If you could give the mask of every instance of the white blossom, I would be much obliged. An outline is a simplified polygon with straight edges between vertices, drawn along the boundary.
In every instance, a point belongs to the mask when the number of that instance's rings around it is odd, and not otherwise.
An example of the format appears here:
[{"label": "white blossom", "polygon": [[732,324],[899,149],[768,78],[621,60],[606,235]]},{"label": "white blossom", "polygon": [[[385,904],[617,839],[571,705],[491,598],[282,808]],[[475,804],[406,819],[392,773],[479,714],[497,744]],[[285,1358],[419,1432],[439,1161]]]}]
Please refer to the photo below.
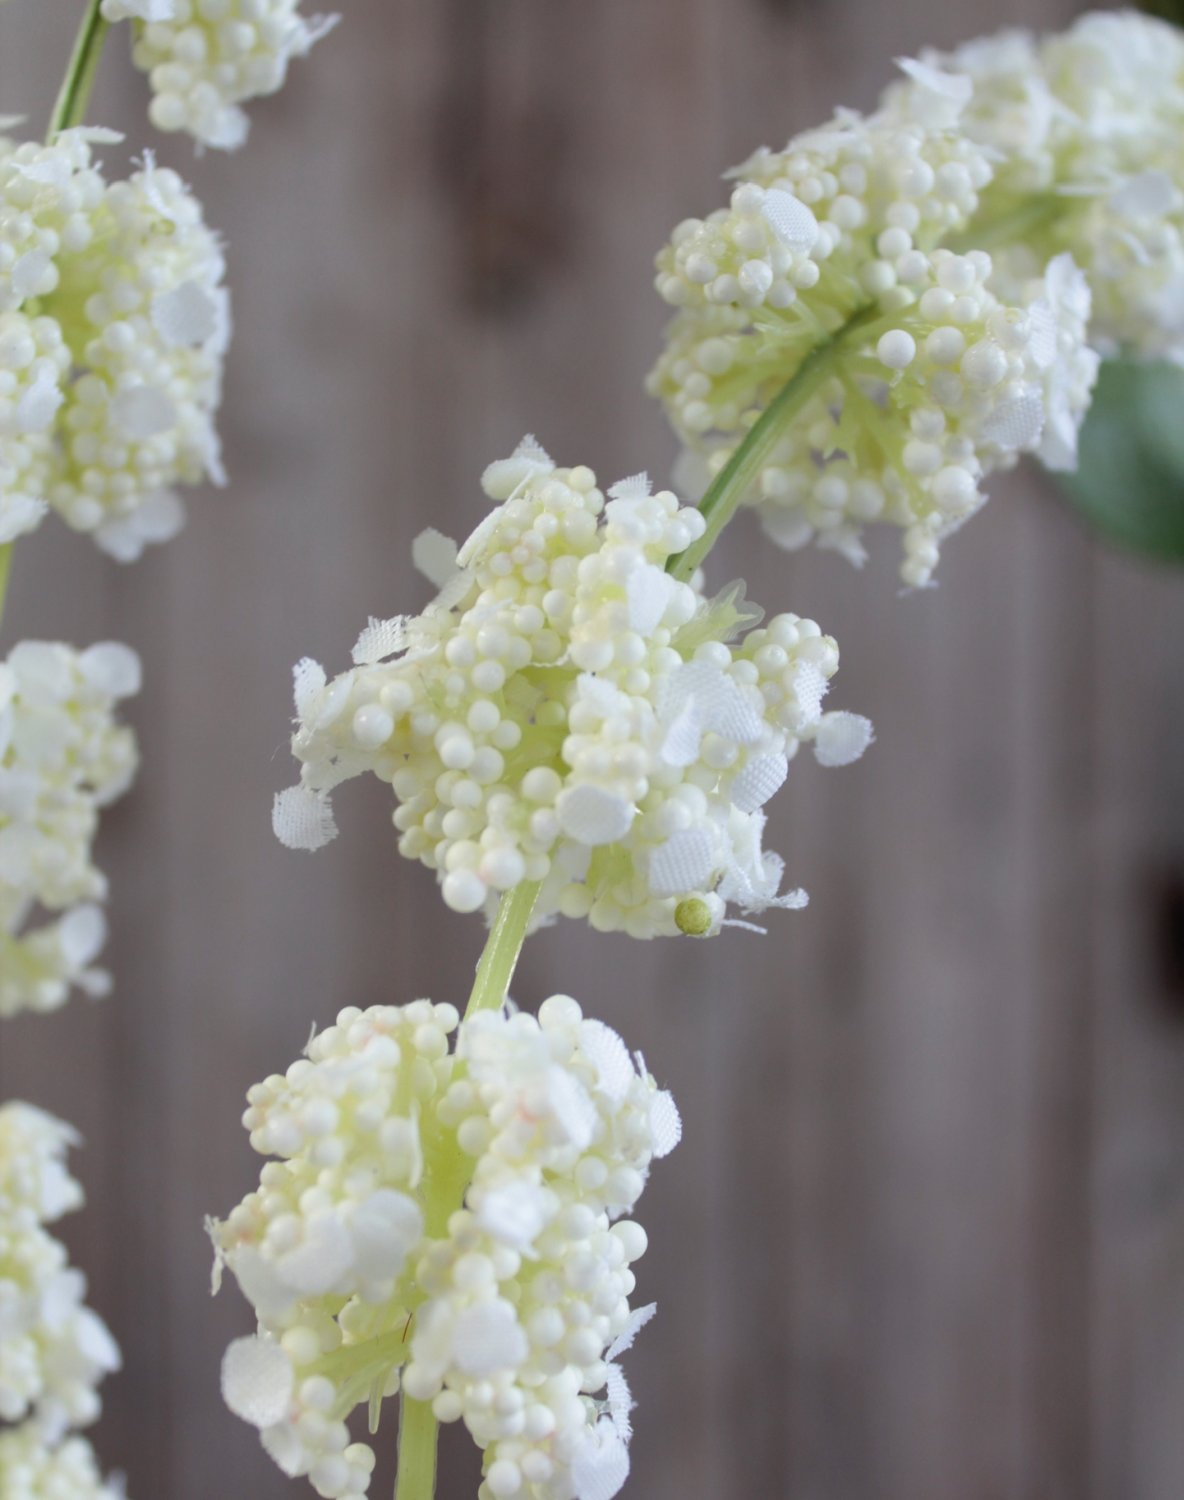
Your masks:
[{"label": "white blossom", "polygon": [[930,581],[941,541],[983,503],[983,477],[1029,451],[1070,463],[1098,360],[1084,345],[1089,292],[1066,258],[1050,274],[1058,293],[1036,278],[1004,302],[991,288],[992,259],[980,249],[957,255],[937,242],[967,229],[992,178],[991,153],[963,131],[960,121],[971,92],[969,82],[929,64],[905,62],[909,82],[877,116],[841,112],[829,126],[797,137],[781,152],[760,151],[733,174],[741,179],[726,210],[681,224],[658,259],[657,289],[678,311],[650,383],[686,446],[679,475],[700,493],[774,397],[812,356],[821,360],[812,389],[778,439],[746,501],[760,509],[767,533],[788,549],[814,541],[859,563],[865,558],[861,530],[871,521],[904,528],[904,581],[917,587]]},{"label": "white blossom", "polygon": [[[115,722],[116,705],[139,690],[140,668],[134,651],[114,643],[100,643],[82,652],[58,643],[23,641],[0,664],[0,1016],[23,1009],[50,1010],[64,1002],[72,985],[96,996],[107,991],[107,976],[91,966],[103,943],[106,927],[95,903],[105,895],[107,881],[92,860],[92,847],[100,810],[124,793],[134,774],[137,760],[133,731]],[[36,926],[38,909],[57,915]]]},{"label": "white blossom", "polygon": [[0,542],[35,527],[47,504],[119,560],[133,560],[147,543],[169,539],[181,526],[184,512],[175,487],[223,478],[214,421],[229,330],[229,311],[220,241],[203,223],[200,205],[175,173],[146,161],[127,180],[108,183],[92,160],[92,143],[119,139],[109,132],[78,128],[63,132],[48,146],[30,142],[0,146],[0,481]]},{"label": "white blossom", "polygon": [[65,1248],[42,1227],[82,1202],[81,1190],[64,1165],[65,1150],[77,1139],[68,1126],[27,1105],[11,1104],[0,1107],[0,1421],[15,1422],[30,1419],[42,1439],[53,1444],[71,1427],[92,1422],[99,1413],[98,1381],[119,1365],[119,1351],[104,1323],[84,1302],[86,1283],[82,1273],[69,1266]]},{"label": "white blossom", "polygon": [[464,912],[486,907],[523,880],[542,881],[539,915],[558,912],[642,937],[687,930],[677,915],[688,899],[706,903],[709,931],[722,922],[728,889],[747,911],[805,902],[800,892],[777,896],[780,862],[760,852],[761,809],[785,779],[790,758],[830,722],[820,703],[838,664],[838,646],[811,621],[784,614],[755,629],[759,616],[736,586],[714,599],[670,577],[664,565],[703,533],[703,517],[636,475],[603,495],[588,468],[560,469],[529,439],[512,458],[490,466],[484,487],[497,504],[457,554],[436,601],[419,616],[370,622],[354,648],[356,667],[330,682],[317,662],[297,666],[295,753],[303,767],[301,785],[277,798],[274,821],[279,838],[292,847],[315,848],[335,833],[328,794],[346,778],[371,770],[394,788],[401,852],[437,871],[447,904]]},{"label": "white blossom", "polygon": [[57,1443],[50,1443],[34,1422],[0,1432],[0,1494],[7,1500],[126,1500],[126,1491],[120,1479],[103,1479],[94,1451],[84,1437],[74,1434]]},{"label": "white blossom", "polygon": [[462,1420],[485,1456],[480,1500],[610,1500],[628,1473],[629,1399],[615,1361],[653,1309],[630,1310],[634,1264],[646,1250],[646,1232],[628,1216],[643,1190],[650,1163],[675,1147],[680,1131],[676,1108],[610,1028],[585,1018],[572,998],[556,995],[534,1016],[482,1012],[459,1026],[454,1006],[428,1003],[346,1010],[307,1048],[307,1059],[251,1090],[244,1120],[256,1151],[282,1158],[263,1167],[260,1187],[212,1230],[220,1267],[230,1268],[258,1317],[259,1333],[231,1344],[223,1366],[223,1393],[233,1411],[260,1429],[264,1446],[288,1475],[306,1475],[323,1497],[364,1494],[375,1460],[369,1445],[351,1442],[344,1421],[355,1406],[369,1401],[374,1432],[382,1399],[398,1392],[431,1405],[441,1422]]},{"label": "white blossom", "polygon": [[65,1166],[67,1149],[80,1143],[75,1129],[39,1108],[18,1101],[0,1105],[0,1219],[13,1223],[19,1219],[44,1225],[81,1206],[83,1199],[81,1188]]},{"label": "white blossom", "polygon": [[300,0],[102,0],[101,13],[108,22],[131,21],[135,31],[133,61],[148,76],[153,96],[148,113],[153,124],[164,132],[186,131],[201,145],[225,150],[239,147],[247,137],[250,122],[240,105],[252,99],[274,93],[283,86],[291,58],[303,56],[338,18],[304,16],[299,11]]},{"label": "white blossom", "polygon": [[[1065,31],[1041,38],[1016,29],[967,43],[948,54],[924,53],[928,66],[960,75],[972,92],[961,121],[965,132],[991,154],[995,174],[966,233],[999,242],[994,282],[1002,295],[1037,274],[1055,254],[1069,252],[1085,271],[1094,297],[1090,339],[1101,353],[1184,361],[1184,156],[1179,149],[1184,126],[1184,36],[1177,27],[1131,10],[1085,14]],[[917,89],[911,80],[888,91],[889,108],[909,108]]]}]

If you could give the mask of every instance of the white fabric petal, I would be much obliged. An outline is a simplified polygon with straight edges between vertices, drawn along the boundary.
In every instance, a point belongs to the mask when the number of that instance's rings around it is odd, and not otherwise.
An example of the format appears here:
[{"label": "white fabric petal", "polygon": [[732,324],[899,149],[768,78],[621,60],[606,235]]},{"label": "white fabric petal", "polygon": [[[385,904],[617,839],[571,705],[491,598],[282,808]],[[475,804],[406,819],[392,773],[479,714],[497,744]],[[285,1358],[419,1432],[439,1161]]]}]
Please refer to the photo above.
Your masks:
[{"label": "white fabric petal", "polygon": [[762,208],[763,214],[780,239],[793,250],[805,253],[810,251],[818,240],[820,228],[816,217],[810,208],[793,194],[781,189],[774,188],[766,192]]},{"label": "white fabric petal", "polygon": [[329,800],[326,796],[298,784],[276,795],[273,805],[272,824],[275,835],[284,846],[296,850],[317,850],[337,837],[337,828]]},{"label": "white fabric petal", "polygon": [[580,1051],[596,1070],[599,1090],[615,1104],[619,1104],[626,1096],[636,1076],[628,1050],[620,1036],[609,1025],[594,1019],[582,1021],[579,1030]]},{"label": "white fabric petal", "polygon": [[563,790],[556,802],[556,812],[561,827],[566,834],[579,842],[593,847],[611,843],[623,838],[631,827],[636,811],[623,797],[591,785],[581,785]]},{"label": "white fabric petal", "polygon": [[736,808],[744,812],[752,812],[762,806],[776,793],[788,776],[788,760],[783,754],[766,754],[752,757],[733,780],[730,789],[730,798]]},{"label": "white fabric petal", "polygon": [[872,722],[865,716],[844,711],[833,711],[822,717],[813,742],[816,760],[823,766],[836,767],[847,765],[859,759],[874,739]]},{"label": "white fabric petal", "polygon": [[233,1341],[226,1350],[221,1366],[221,1391],[227,1406],[239,1418],[260,1429],[274,1425],[286,1417],[292,1396],[294,1379],[291,1362],[277,1340],[263,1337],[243,1337]]},{"label": "white fabric petal", "polygon": [[352,650],[352,659],[356,665],[373,665],[405,649],[408,643],[408,616],[400,616],[381,619],[371,616],[366,627],[362,630]]},{"label": "white fabric petal", "polygon": [[715,863],[715,843],[709,831],[702,827],[692,827],[675,833],[651,854],[649,866],[649,884],[654,893],[661,896],[673,896],[702,888],[710,877]]},{"label": "white fabric petal", "polygon": [[457,569],[457,543],[433,527],[429,527],[418,534],[412,544],[412,561],[417,570],[439,589],[451,580]]}]

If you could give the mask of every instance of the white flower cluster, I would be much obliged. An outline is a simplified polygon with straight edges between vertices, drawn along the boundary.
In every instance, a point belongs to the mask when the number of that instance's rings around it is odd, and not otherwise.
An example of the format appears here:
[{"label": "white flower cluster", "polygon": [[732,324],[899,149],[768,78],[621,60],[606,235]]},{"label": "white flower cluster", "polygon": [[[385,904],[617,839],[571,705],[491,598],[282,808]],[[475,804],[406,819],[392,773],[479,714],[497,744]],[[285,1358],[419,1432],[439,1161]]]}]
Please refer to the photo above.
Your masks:
[{"label": "white flower cluster", "polygon": [[1032,451],[1056,468],[1074,466],[1078,428],[1091,393],[1098,358],[1084,345],[1090,293],[1067,255],[1004,301],[990,288],[992,258],[979,249],[958,256],[937,243],[969,224],[992,177],[991,153],[968,138],[959,121],[971,84],[936,67],[906,61],[911,90],[869,118],[842,111],[829,126],[797,137],[782,152],[760,151],[733,174],[741,179],[726,210],[680,224],[658,259],[657,289],[678,311],[650,383],[687,448],[680,470],[688,486],[699,493],[794,374],[809,382],[745,501],[760,508],[768,534],[788,549],[814,541],[862,563],[861,529],[871,521],[904,528],[906,584],[929,583],[941,541],[983,502],[982,477]]},{"label": "white flower cluster", "polygon": [[[1004,245],[997,258],[996,279],[1004,289],[1040,273],[1048,258],[1069,251],[1088,274],[1094,305],[1091,338],[1101,352],[1184,361],[1184,65],[1184,33],[1171,24],[1129,10],[1082,15],[1067,31],[1041,38],[1017,29],[967,43],[949,54],[925,53],[928,67],[962,75],[973,92],[961,119],[964,131],[991,154],[995,173],[969,231]],[[916,88],[911,81],[895,85],[888,98],[899,107]]]},{"label": "white flower cluster", "polygon": [[0,544],[35,527],[48,503],[75,529],[91,533],[103,549],[124,562],[138,557],[146,543],[167,540],[184,522],[176,485],[223,479],[214,421],[229,330],[229,308],[220,241],[203,223],[200,205],[174,172],[146,163],[126,180],[107,183],[92,160],[91,143],[119,139],[110,132],[79,129],[62,132],[52,144],[0,142]]},{"label": "white flower cluster", "polygon": [[28,1105],[0,1105],[0,1421],[28,1421],[40,1444],[53,1447],[71,1427],[92,1422],[101,1410],[96,1387],[103,1376],[119,1367],[119,1351],[104,1323],[84,1302],[86,1286],[84,1275],[69,1266],[65,1249],[43,1226],[81,1203],[81,1191],[64,1166],[65,1150],[76,1139],[69,1127]]},{"label": "white flower cluster", "polygon": [[[62,644],[24,641],[0,665],[0,1017],[25,1009],[46,1011],[62,1004],[75,984],[91,995],[105,994],[110,980],[89,965],[103,945],[105,929],[101,912],[92,904],[104,896],[107,883],[91,858],[99,811],[123,793],[134,775],[137,759],[133,731],[114,722],[115,704],[139,690],[139,659],[127,646],[104,642],[81,652]],[[51,923],[31,929],[28,921],[37,907],[62,915]]]},{"label": "white flower cluster", "polygon": [[223,1364],[223,1392],[233,1411],[262,1430],[262,1442],[286,1474],[307,1476],[322,1497],[365,1494],[375,1458],[368,1445],[351,1442],[345,1421],[353,1407],[369,1401],[373,1432],[384,1395],[429,1403],[440,1421],[462,1420],[485,1455],[480,1500],[612,1500],[627,1475],[630,1396],[615,1361],[653,1309],[630,1311],[634,1263],[646,1249],[646,1233],[627,1216],[643,1191],[650,1162],[672,1150],[682,1132],[675,1106],[609,1027],[585,1018],[573,998],[555,995],[537,1016],[483,1012],[459,1025],[456,1008],[421,1000],[405,1006],[342,1011],[335,1025],[311,1041],[306,1059],[251,1090],[244,1120],[256,1151],[283,1158],[264,1167],[259,1188],[212,1230],[219,1262],[229,1266],[258,1315],[260,1333],[232,1343]]},{"label": "white flower cluster", "polygon": [[127,1500],[123,1483],[115,1478],[104,1480],[91,1445],[76,1433],[55,1445],[47,1444],[34,1423],[0,1432],[0,1495],[5,1500]]},{"label": "white flower cluster", "polygon": [[613,487],[607,502],[589,468],[560,469],[528,438],[512,458],[491,465],[483,484],[498,505],[459,551],[433,532],[419,539],[418,557],[443,591],[421,616],[370,623],[354,649],[355,667],[330,683],[317,663],[304,661],[296,668],[296,755],[303,762],[302,784],[276,799],[275,832],[290,847],[314,848],[335,834],[327,793],[344,779],[370,770],[393,786],[401,852],[437,871],[447,903],[460,912],[486,907],[522,881],[542,881],[539,914],[560,913],[639,937],[718,929],[730,901],[748,912],[805,902],[801,893],[778,897],[782,863],[761,850],[762,806],[780,786],[801,740],[813,741],[818,760],[833,766],[857,758],[871,737],[868,721],[849,714],[822,714],[821,699],[838,664],[838,648],[813,622],[785,614],[754,630],[759,615],[732,590],[713,600],[664,572],[665,564],[703,533],[703,517],[638,476]]},{"label": "white flower cluster", "polygon": [[283,87],[290,59],[305,55],[338,18],[301,16],[298,0],[102,0],[101,13],[110,23],[129,19],[136,29],[132,60],[148,76],[153,95],[148,117],[160,131],[187,131],[201,146],[230,150],[244,144],[250,124],[240,105],[252,99],[274,93]]}]

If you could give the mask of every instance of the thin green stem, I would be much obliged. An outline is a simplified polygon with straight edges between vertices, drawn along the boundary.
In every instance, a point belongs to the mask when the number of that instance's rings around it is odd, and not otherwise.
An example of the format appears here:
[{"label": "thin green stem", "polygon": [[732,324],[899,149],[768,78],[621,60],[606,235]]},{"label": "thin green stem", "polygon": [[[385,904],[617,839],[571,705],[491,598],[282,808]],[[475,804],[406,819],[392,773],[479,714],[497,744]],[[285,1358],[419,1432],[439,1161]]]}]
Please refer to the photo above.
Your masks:
[{"label": "thin green stem", "polygon": [[13,543],[10,542],[0,547],[0,621],[2,621],[12,563]]},{"label": "thin green stem", "polygon": [[430,1403],[413,1400],[403,1394],[400,1398],[400,1420],[395,1500],[434,1500],[436,1479],[438,1424]]},{"label": "thin green stem", "polygon": [[59,131],[79,125],[83,122],[108,25],[101,15],[101,0],[88,0],[76,37],[74,46],[49,124],[48,138],[51,142]]},{"label": "thin green stem", "polygon": [[[539,882],[525,882],[503,895],[478,966],[464,1019],[500,1008],[507,994],[539,892]],[[471,1175],[471,1162],[445,1131],[426,1135],[423,1144],[424,1222],[428,1237],[437,1238],[446,1234],[449,1218],[462,1207]],[[435,1492],[437,1421],[429,1404],[401,1396],[396,1500],[433,1500]]]},{"label": "thin green stem", "polygon": [[837,362],[851,338],[867,335],[867,326],[879,310],[865,307],[850,317],[838,330],[809,353],[762,413],[709,487],[698,507],[708,523],[702,537],[667,564],[667,572],[680,581],[687,581],[704,560],[754,482],[771,453],[800,412],[835,372]]},{"label": "thin green stem", "polygon": [[496,917],[476,971],[475,981],[465,1013],[466,1020],[481,1011],[499,1008],[504,1000],[519,957],[539,891],[538,882],[523,882],[502,896]]}]

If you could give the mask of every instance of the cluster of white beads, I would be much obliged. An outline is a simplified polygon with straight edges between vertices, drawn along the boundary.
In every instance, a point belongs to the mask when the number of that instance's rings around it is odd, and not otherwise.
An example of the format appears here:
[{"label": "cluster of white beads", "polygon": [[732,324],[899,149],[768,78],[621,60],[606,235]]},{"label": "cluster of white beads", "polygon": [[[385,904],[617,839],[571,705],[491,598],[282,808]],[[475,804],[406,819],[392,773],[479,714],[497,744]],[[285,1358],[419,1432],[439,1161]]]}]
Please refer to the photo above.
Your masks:
[{"label": "cluster of white beads", "polygon": [[85,1303],[86,1278],[69,1266],[65,1249],[43,1227],[82,1202],[81,1190],[63,1166],[65,1150],[76,1139],[69,1127],[29,1106],[11,1104],[0,1107],[0,1420],[15,1422],[31,1418],[44,1441],[54,1443],[71,1427],[92,1422],[101,1410],[96,1384],[119,1365],[119,1351],[104,1323]]},{"label": "cluster of white beads", "polygon": [[1062,468],[1075,462],[1076,431],[1089,401],[1098,358],[1084,346],[1090,298],[1067,256],[1005,304],[988,286],[992,259],[980,250],[957,256],[936,243],[969,223],[991,178],[990,154],[959,127],[971,84],[931,65],[907,61],[908,82],[870,119],[844,112],[828,128],[793,139],[783,153],[760,151],[743,166],[728,210],[680,225],[658,259],[657,289],[678,311],[650,383],[686,445],[679,476],[692,492],[702,492],[777,392],[831,336],[841,340],[817,389],[802,405],[764,466],[747,502],[759,508],[770,536],[790,549],[812,541],[863,562],[862,526],[875,520],[904,528],[903,578],[914,587],[930,582],[940,541],[982,503],[981,478],[1029,451]]},{"label": "cluster of white beads", "polygon": [[85,1438],[74,1434],[55,1444],[48,1443],[36,1424],[30,1423],[0,1433],[0,1494],[7,1500],[126,1500],[126,1492],[120,1479],[103,1479],[94,1451]]},{"label": "cluster of white beads", "polygon": [[[133,732],[115,721],[116,704],[139,690],[140,672],[137,654],[121,644],[101,643],[81,652],[59,643],[24,641],[0,665],[0,960],[0,1016],[23,1009],[46,1010],[62,1004],[72,983],[95,995],[106,991],[107,977],[88,966],[103,944],[103,915],[91,904],[105,895],[105,880],[91,858],[99,811],[120,795],[130,783],[138,763]],[[30,930],[26,923],[36,907],[65,914],[52,924]]]},{"label": "cluster of white beads", "polygon": [[759,615],[732,590],[714,601],[666,574],[664,564],[702,534],[703,518],[667,492],[652,496],[643,475],[611,488],[607,502],[589,468],[558,469],[530,439],[510,458],[489,467],[484,488],[499,503],[459,552],[434,533],[418,543],[443,593],[420,617],[370,623],[354,650],[355,667],[330,683],[316,662],[297,666],[295,755],[303,762],[302,784],[276,799],[275,832],[291,847],[315,848],[335,833],[327,793],[345,778],[372,770],[395,790],[401,852],[437,871],[446,902],[460,912],[492,907],[499,894],[526,880],[543,882],[538,911],[587,918],[595,927],[644,937],[678,932],[680,904],[697,901],[701,930],[717,930],[729,901],[749,912],[805,899],[777,896],[782,862],[760,850],[761,808],[780,786],[800,741],[810,740],[825,765],[855,759],[871,737],[866,720],[821,712],[821,698],[838,664],[837,646],[813,622],[786,614],[751,630]]},{"label": "cluster of white beads", "polygon": [[20,1215],[39,1223],[48,1223],[81,1206],[83,1199],[81,1187],[68,1171],[65,1162],[68,1148],[79,1144],[77,1132],[68,1124],[33,1106],[18,1101],[0,1105],[0,1217],[11,1220]]},{"label": "cluster of white beads", "polygon": [[[802,412],[801,420],[770,455],[751,503],[758,505],[766,531],[781,545],[792,550],[814,540],[860,564],[865,558],[860,529],[870,521],[886,521],[904,529],[903,581],[916,588],[931,582],[940,543],[983,503],[982,481],[990,473],[1013,464],[1021,453],[1036,453],[1051,469],[1075,467],[1077,433],[1095,382],[1099,356],[1084,342],[1090,299],[1085,279],[1067,254],[1054,259],[1043,278],[1023,289],[1023,306],[1002,305],[988,288],[992,260],[983,251],[961,256],[939,249],[925,258],[925,272],[912,283],[913,301],[891,316],[892,326],[851,354]],[[723,462],[727,452],[717,450],[705,466],[709,473]]]},{"label": "cluster of white beads", "polygon": [[110,132],[80,129],[62,132],[51,146],[6,144],[0,152],[0,388],[0,473],[7,493],[0,509],[0,541],[34,527],[46,502],[119,560],[133,560],[147,543],[166,540],[183,524],[183,509],[173,487],[222,477],[214,418],[220,395],[221,369],[229,332],[229,309],[220,241],[203,223],[200,205],[174,172],[146,164],[126,180],[107,184],[91,160],[91,143],[116,139]]},{"label": "cluster of white beads", "polygon": [[301,16],[298,0],[102,0],[102,16],[111,23],[129,19],[135,27],[134,64],[148,75],[153,96],[148,112],[153,125],[165,132],[186,131],[202,146],[228,150],[239,147],[246,139],[250,123],[240,105],[252,99],[274,93],[283,87],[290,59],[304,55],[338,18]]},{"label": "cluster of white beads", "polygon": [[571,997],[554,996],[534,1016],[484,1012],[459,1025],[456,1008],[421,1000],[406,1006],[343,1010],[334,1026],[311,1041],[306,1060],[251,1090],[244,1120],[256,1150],[283,1158],[264,1167],[259,1188],[212,1230],[220,1264],[228,1266],[259,1317],[260,1334],[231,1344],[223,1366],[223,1391],[233,1411],[262,1430],[262,1442],[287,1474],[307,1476],[323,1497],[364,1494],[375,1459],[368,1445],[350,1442],[345,1420],[355,1405],[370,1402],[373,1431],[381,1399],[401,1390],[408,1400],[430,1402],[439,1421],[462,1420],[486,1456],[480,1500],[611,1500],[628,1474],[629,1399],[615,1360],[652,1309],[630,1312],[634,1263],[646,1249],[646,1233],[626,1216],[642,1193],[651,1161],[673,1149],[681,1132],[676,1108],[610,1028],[586,1018]]},{"label": "cluster of white beads", "polygon": [[[974,90],[963,114],[963,129],[992,155],[996,173],[970,229],[999,239],[999,226],[1014,225],[1008,249],[997,256],[996,280],[1002,291],[1039,272],[1050,257],[1065,250],[1086,270],[1093,294],[1092,340],[1105,355],[1120,352],[1144,358],[1184,359],[1184,152],[1184,35],[1177,27],[1132,10],[1086,14],[1064,32],[1041,38],[1016,30],[969,42],[949,54],[927,53],[928,66],[961,74]],[[908,81],[889,91],[895,104],[915,89]]]}]

